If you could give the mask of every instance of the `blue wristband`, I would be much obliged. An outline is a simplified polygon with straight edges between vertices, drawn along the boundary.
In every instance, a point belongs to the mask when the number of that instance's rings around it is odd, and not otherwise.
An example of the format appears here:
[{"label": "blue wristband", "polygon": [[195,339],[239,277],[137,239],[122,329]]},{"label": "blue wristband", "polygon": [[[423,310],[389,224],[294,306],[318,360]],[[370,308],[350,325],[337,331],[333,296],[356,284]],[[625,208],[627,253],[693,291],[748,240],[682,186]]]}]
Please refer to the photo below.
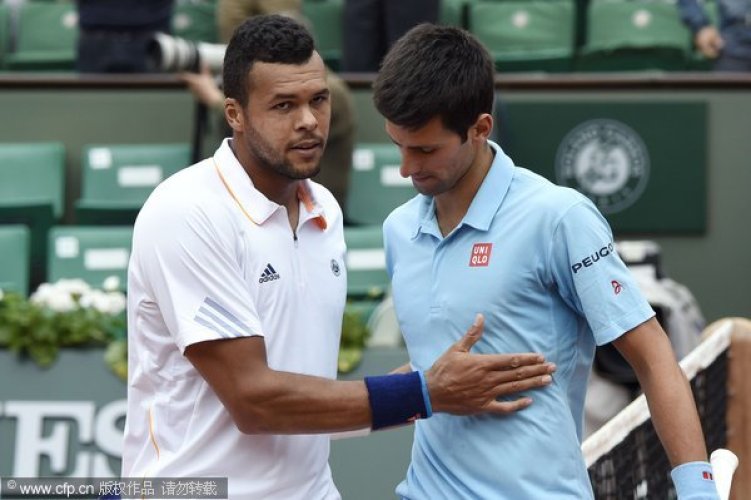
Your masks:
[{"label": "blue wristband", "polygon": [[424,418],[428,418],[432,416],[432,407],[430,399],[430,395],[428,390],[427,383],[424,373],[421,370],[417,372],[420,378],[423,398],[425,409],[425,414]]},{"label": "blue wristband", "polygon": [[671,471],[671,475],[676,491],[678,500],[718,500],[719,496],[716,487],[713,476],[712,466],[707,462],[698,461],[685,463],[676,467]]},{"label": "blue wristband", "polygon": [[429,410],[426,406],[425,392],[423,388],[423,379],[420,372],[411,372],[407,374],[397,374],[381,376],[366,377],[364,381],[367,387],[372,416],[372,429],[377,430],[382,428],[405,424],[415,420],[429,416]]}]

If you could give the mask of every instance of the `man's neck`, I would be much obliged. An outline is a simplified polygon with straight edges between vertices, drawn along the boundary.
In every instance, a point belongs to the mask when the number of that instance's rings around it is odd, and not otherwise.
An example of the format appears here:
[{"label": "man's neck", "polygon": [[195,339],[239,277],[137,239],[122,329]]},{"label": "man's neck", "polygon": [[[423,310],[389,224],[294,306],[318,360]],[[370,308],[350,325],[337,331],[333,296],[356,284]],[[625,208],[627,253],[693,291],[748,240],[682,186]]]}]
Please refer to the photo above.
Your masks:
[{"label": "man's neck", "polygon": [[299,213],[298,189],[302,180],[291,179],[259,166],[256,159],[237,141],[230,139],[229,144],[235,156],[251,180],[255,188],[270,200],[286,208],[292,230],[296,230]]},{"label": "man's neck", "polygon": [[476,156],[475,160],[466,173],[452,189],[435,197],[436,211],[436,218],[441,232],[444,237],[456,228],[466,214],[474,198],[486,176],[492,164],[495,153],[487,141]]}]

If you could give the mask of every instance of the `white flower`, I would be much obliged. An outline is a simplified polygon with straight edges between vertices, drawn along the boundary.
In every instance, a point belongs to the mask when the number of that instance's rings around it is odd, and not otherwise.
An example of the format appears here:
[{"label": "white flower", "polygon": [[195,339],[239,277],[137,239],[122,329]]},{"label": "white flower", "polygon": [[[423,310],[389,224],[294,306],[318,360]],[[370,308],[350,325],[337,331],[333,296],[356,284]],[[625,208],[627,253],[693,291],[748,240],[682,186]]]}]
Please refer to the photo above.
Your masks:
[{"label": "white flower", "polygon": [[55,293],[49,296],[45,305],[50,309],[56,312],[66,312],[74,310],[77,305],[72,296],[69,293],[64,292],[60,293]]},{"label": "white flower", "polygon": [[85,308],[92,308],[104,314],[117,315],[121,313],[125,308],[126,303],[125,296],[119,292],[106,293],[100,290],[93,289],[79,298],[79,304]]},{"label": "white flower", "polygon": [[110,308],[110,314],[114,315],[118,315],[122,313],[126,309],[127,301],[125,295],[119,292],[109,292]]},{"label": "white flower", "polygon": [[60,280],[54,284],[42,283],[30,298],[32,303],[41,307],[46,307],[56,312],[66,312],[74,310],[78,305],[73,295],[79,295],[90,288],[86,283],[78,279],[73,280]]},{"label": "white flower", "polygon": [[104,291],[109,292],[114,292],[120,290],[120,277],[113,275],[106,278],[103,283],[102,287]]},{"label": "white flower", "polygon": [[91,289],[80,297],[79,304],[84,308],[92,308],[100,311],[103,306],[105,293],[100,290],[96,289]]},{"label": "white flower", "polygon": [[81,296],[78,301],[79,302],[79,306],[82,308],[88,309],[93,307],[93,292],[89,292]]},{"label": "white flower", "polygon": [[2,289],[0,287],[0,301],[2,301],[4,296],[4,293]]},{"label": "white flower", "polygon": [[67,293],[71,295],[76,295],[80,296],[91,290],[91,288],[86,282],[81,279],[61,279],[56,282],[53,286],[62,293]]},{"label": "white flower", "polygon": [[54,294],[55,290],[53,286],[47,283],[42,283],[37,289],[30,297],[30,301],[34,304],[42,306],[46,306],[48,302],[50,297]]}]

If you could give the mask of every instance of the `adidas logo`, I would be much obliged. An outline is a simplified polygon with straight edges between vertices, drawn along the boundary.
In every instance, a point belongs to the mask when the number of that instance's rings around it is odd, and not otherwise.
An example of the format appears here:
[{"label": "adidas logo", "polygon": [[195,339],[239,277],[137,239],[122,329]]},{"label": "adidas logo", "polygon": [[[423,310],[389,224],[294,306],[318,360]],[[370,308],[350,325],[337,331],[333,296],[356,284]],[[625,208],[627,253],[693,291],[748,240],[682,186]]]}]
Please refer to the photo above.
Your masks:
[{"label": "adidas logo", "polygon": [[280,279],[280,276],[269,262],[266,267],[258,281],[261,283],[272,281]]}]

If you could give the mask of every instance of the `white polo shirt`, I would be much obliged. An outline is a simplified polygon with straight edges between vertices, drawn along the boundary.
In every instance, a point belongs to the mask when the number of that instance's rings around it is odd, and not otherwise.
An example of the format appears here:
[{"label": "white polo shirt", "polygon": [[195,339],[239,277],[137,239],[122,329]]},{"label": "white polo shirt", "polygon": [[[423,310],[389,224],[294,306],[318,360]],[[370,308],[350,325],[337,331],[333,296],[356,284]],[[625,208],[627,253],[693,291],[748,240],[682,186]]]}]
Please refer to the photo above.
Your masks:
[{"label": "white polo shirt", "polygon": [[328,189],[307,180],[300,192],[300,214],[296,237],[289,225],[286,209],[257,191],[225,140],[214,156],[172,176],[155,189],[141,211],[135,225],[128,283],[129,368],[128,403],[122,471],[123,477],[175,477],[216,476],[229,478],[229,496],[233,499],[339,499],[328,464],[329,435],[245,435],[240,432],[210,386],[183,355],[185,347],[197,342],[249,336],[264,336],[270,368],[330,378],[336,377],[337,357],[346,292],[345,250],[341,211]]}]

